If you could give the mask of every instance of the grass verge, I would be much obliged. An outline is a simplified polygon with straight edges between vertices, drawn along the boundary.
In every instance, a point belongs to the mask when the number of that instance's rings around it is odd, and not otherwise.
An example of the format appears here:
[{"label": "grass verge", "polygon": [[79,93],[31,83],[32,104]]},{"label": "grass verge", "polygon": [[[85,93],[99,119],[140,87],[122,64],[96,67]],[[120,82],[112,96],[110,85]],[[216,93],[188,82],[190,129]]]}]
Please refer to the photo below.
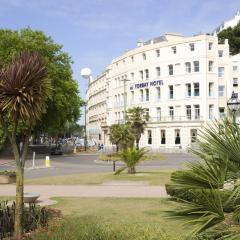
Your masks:
[{"label": "grass verge", "polygon": [[179,240],[184,238],[189,229],[182,227],[182,221],[170,219],[166,218],[165,210],[173,209],[178,203],[165,199],[157,199],[119,198],[56,198],[58,204],[54,207],[61,209],[65,217],[62,221],[51,223],[48,233],[39,233],[35,234],[33,239],[38,240],[48,239],[57,240],[69,240],[73,239],[96,240],[168,240]]},{"label": "grass verge", "polygon": [[170,179],[171,171],[165,171],[148,171],[140,172],[131,175],[126,173],[123,173],[119,175],[115,175],[111,172],[112,173],[87,173],[70,175],[62,176],[57,176],[47,177],[32,179],[26,179],[24,184],[41,185],[46,185],[50,184],[55,185],[100,185],[107,182],[114,181],[141,181],[148,182],[149,185],[165,185]]}]

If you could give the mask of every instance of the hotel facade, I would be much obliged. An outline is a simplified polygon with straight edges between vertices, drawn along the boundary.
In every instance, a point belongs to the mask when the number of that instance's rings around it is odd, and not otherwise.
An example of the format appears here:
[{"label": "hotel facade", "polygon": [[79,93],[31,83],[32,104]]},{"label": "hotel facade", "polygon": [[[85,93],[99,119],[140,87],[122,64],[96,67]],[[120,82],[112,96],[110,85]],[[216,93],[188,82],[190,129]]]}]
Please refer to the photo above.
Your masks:
[{"label": "hotel facade", "polygon": [[124,115],[124,109],[140,106],[146,109],[150,118],[144,133],[140,141],[140,146],[147,146],[153,149],[170,150],[185,150],[194,144],[200,128],[215,119],[222,119],[228,112],[227,101],[231,96],[232,91],[239,92],[238,82],[240,77],[239,70],[239,63],[240,55],[230,56],[228,40],[219,45],[217,36],[205,35],[198,35],[190,37],[185,37],[179,34],[170,33],[160,37],[144,42],[138,42],[136,48],[126,52],[113,60],[100,76],[90,82],[87,91],[87,121],[87,137],[107,146],[111,146],[109,139],[109,128],[112,124],[123,123]]}]

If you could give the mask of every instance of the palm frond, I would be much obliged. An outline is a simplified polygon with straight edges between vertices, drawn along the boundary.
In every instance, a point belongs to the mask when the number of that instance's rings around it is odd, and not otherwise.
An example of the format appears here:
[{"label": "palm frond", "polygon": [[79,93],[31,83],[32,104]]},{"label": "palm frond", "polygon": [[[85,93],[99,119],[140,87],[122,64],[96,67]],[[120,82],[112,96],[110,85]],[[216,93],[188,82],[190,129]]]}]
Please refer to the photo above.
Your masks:
[{"label": "palm frond", "polygon": [[20,119],[26,121],[35,121],[40,119],[41,115],[44,111],[45,101],[48,95],[49,83],[47,77],[47,71],[43,60],[40,55],[36,52],[24,52],[19,54],[12,64],[1,70],[0,75],[0,112],[4,113],[4,115],[9,117],[9,119]]},{"label": "palm frond", "polygon": [[224,221],[224,214],[219,190],[210,189],[212,190],[203,190],[199,192],[195,197],[199,200],[197,204],[184,201],[180,208],[169,211],[167,211],[170,216],[176,218],[182,218],[186,220],[185,224],[190,224],[194,226],[194,227],[191,233],[193,235],[200,233],[209,228],[223,221]]}]

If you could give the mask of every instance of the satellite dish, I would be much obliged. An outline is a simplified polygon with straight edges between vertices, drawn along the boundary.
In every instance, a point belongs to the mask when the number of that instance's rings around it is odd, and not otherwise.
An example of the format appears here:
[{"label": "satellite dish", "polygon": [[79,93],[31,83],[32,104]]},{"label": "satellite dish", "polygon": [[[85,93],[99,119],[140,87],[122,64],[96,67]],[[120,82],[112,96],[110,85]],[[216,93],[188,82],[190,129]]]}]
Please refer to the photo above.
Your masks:
[{"label": "satellite dish", "polygon": [[81,76],[86,79],[89,79],[91,77],[92,73],[90,68],[83,68],[81,71]]}]

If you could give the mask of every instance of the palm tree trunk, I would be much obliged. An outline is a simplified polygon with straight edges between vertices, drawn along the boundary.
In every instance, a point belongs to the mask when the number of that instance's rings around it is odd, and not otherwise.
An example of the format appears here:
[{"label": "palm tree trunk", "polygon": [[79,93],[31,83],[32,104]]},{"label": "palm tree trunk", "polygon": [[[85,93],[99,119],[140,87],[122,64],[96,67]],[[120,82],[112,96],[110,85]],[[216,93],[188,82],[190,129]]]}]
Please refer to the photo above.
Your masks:
[{"label": "palm tree trunk", "polygon": [[15,160],[16,162],[16,201],[15,216],[14,231],[14,235],[16,240],[20,240],[22,236],[23,231],[23,227],[22,223],[23,219],[23,214],[24,204],[23,200],[24,192],[24,169],[25,161],[27,154],[28,147],[29,141],[29,133],[26,134],[25,137],[22,147],[22,149],[19,148],[16,141],[16,134],[15,130],[12,134],[11,141],[13,151]]},{"label": "palm tree trunk", "polygon": [[14,231],[15,239],[21,239],[21,236],[23,231],[22,227],[23,209],[24,205],[23,201],[24,187],[23,183],[24,179],[24,168],[21,167],[17,167],[16,174],[16,201],[15,218],[15,222]]},{"label": "palm tree trunk", "polygon": [[136,140],[136,149],[139,150],[139,141],[141,140],[137,139]]},{"label": "palm tree trunk", "polygon": [[135,166],[133,167],[129,167],[128,169],[128,173],[131,174],[135,174],[136,172]]}]

